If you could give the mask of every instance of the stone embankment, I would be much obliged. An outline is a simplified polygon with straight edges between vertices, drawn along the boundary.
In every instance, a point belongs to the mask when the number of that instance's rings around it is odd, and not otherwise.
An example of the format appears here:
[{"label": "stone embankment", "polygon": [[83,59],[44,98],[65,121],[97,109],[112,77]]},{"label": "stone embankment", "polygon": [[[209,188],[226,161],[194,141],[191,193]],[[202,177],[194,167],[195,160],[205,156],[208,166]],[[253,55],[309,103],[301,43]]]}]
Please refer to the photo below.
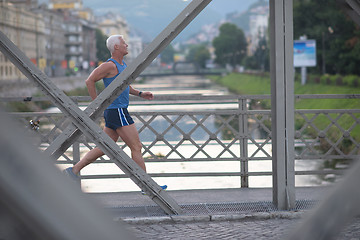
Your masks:
[{"label": "stone embankment", "polygon": [[[0,80],[0,97],[27,97],[36,95],[41,93],[40,89],[31,81],[27,79],[23,79],[21,80],[16,80],[8,81]],[[78,88],[85,87],[85,82],[87,75],[85,76],[58,77],[49,79],[54,82],[53,83],[63,91],[67,91],[72,90]]]}]

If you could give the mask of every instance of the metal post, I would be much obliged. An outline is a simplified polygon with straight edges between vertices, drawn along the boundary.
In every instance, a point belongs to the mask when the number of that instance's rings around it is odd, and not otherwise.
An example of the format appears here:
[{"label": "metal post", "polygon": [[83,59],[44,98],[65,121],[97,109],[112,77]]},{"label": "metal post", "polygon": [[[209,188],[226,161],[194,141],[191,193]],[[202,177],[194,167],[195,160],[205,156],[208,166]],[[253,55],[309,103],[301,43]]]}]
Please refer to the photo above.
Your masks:
[{"label": "metal post", "polygon": [[73,163],[75,164],[80,161],[80,145],[78,141],[77,141],[73,143]]},{"label": "metal post", "polygon": [[[77,141],[73,143],[73,151],[72,149],[73,155],[73,163],[74,165],[78,162],[80,161],[80,143]],[[80,184],[81,186],[81,182],[80,180]],[[80,175],[82,174],[80,173],[79,173]]]},{"label": "metal post", "polygon": [[[75,141],[72,146],[73,163],[74,165],[78,162],[80,161],[80,145],[79,141]],[[75,102],[78,106],[78,101],[74,99],[73,98],[74,104]],[[81,180],[80,183],[81,185]]]},{"label": "metal post", "polygon": [[280,209],[290,209],[295,207],[295,185],[294,162],[294,110],[293,53],[293,0],[270,0],[270,23],[271,45],[271,86],[272,116],[272,145],[273,177],[273,203]]},{"label": "metal post", "polygon": [[307,68],[305,67],[301,67],[301,84],[304,85],[306,84],[307,76]]},{"label": "metal post", "polygon": [[[80,161],[80,143],[77,141],[75,141],[72,146],[73,150],[72,151],[73,159],[73,163],[74,165],[78,162]],[[73,98],[74,104],[75,102],[78,106],[78,101],[74,99]]]},{"label": "metal post", "polygon": [[326,73],[326,61],[325,50],[326,52],[325,47],[325,32],[322,32],[322,74],[325,75]]},{"label": "metal post", "polygon": [[244,188],[249,188],[248,163],[248,117],[246,113],[247,111],[247,107],[246,103],[247,99],[239,99],[239,132],[240,150],[240,154],[241,174],[242,172],[241,181],[241,187]]}]

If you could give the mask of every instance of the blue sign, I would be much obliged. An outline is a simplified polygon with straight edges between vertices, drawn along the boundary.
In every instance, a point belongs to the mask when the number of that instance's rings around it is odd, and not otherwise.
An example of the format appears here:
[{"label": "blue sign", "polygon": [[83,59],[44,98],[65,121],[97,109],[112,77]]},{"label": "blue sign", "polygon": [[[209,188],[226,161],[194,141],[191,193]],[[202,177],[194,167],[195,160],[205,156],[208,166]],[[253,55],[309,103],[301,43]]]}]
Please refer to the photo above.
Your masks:
[{"label": "blue sign", "polygon": [[294,42],[294,67],[312,67],[316,66],[317,61],[316,60],[316,41],[314,40],[297,40],[295,41]]}]

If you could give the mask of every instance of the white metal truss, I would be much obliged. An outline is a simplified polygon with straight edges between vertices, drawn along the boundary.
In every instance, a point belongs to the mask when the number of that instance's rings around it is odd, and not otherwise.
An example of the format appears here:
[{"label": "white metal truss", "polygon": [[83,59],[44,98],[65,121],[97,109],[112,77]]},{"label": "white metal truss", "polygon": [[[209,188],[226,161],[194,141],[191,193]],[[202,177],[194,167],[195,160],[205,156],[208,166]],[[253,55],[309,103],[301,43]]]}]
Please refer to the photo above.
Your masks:
[{"label": "white metal truss", "polygon": [[[98,125],[93,122],[105,109],[152,61],[212,0],[193,0],[123,72],[89,105],[87,109],[83,112],[39,70],[7,38],[4,34],[0,35],[1,43],[0,50],[30,79],[37,83],[40,87],[51,99],[73,122],[70,126],[65,129],[58,138],[54,140],[46,152],[56,159],[70,147],[83,132],[87,138],[91,139],[141,188],[158,204],[168,213],[179,213],[180,209],[178,205],[112,141],[107,135],[102,132]],[[274,172],[273,176],[274,182],[274,202],[280,209],[289,209],[295,202],[294,171],[293,134],[294,136],[293,124],[294,108],[293,104],[292,67],[292,15],[292,1],[278,0],[270,0],[270,13],[272,51],[271,55],[272,71],[272,96],[273,108],[272,112],[273,126],[273,151]],[[241,154],[246,156],[246,151]]]},{"label": "white metal truss", "polygon": [[193,0],[158,36],[105,90],[94,100],[84,112],[79,109],[75,103],[52,83],[47,76],[34,66],[34,64],[0,31],[0,49],[8,59],[14,63],[25,76],[36,83],[39,87],[51,100],[56,106],[72,120],[73,126],[69,127],[58,137],[59,141],[54,141],[54,145],[65,141],[71,144],[80,136],[82,132],[85,136],[94,141],[97,145],[119,168],[129,176],[131,180],[147,193],[148,196],[168,214],[177,214],[181,213],[181,207],[154,181],[106,134],[101,129],[93,120],[102,113],[111,102],[128,86],[133,82],[136,78],[175,37],[206,7],[212,0]]},{"label": "white metal truss", "polygon": [[[134,82],[136,78],[180,32],[212,1],[210,0],[194,0],[160,33],[138,57],[102,92],[99,95],[87,108],[85,112],[93,120],[100,116],[107,106],[129,85]],[[55,159],[56,159],[71,146],[74,141],[82,134],[75,126],[70,126],[53,142],[46,151],[49,154]]]}]

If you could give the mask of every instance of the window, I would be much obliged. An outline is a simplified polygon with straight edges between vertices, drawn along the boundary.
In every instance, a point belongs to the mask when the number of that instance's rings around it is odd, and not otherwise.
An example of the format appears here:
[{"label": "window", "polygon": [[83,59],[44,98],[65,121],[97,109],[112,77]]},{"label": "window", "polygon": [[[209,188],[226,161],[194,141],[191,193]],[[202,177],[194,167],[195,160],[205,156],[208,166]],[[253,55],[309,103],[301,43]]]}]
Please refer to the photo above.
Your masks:
[{"label": "window", "polygon": [[76,36],[72,35],[70,36],[69,37],[69,42],[76,42],[77,40]]}]

